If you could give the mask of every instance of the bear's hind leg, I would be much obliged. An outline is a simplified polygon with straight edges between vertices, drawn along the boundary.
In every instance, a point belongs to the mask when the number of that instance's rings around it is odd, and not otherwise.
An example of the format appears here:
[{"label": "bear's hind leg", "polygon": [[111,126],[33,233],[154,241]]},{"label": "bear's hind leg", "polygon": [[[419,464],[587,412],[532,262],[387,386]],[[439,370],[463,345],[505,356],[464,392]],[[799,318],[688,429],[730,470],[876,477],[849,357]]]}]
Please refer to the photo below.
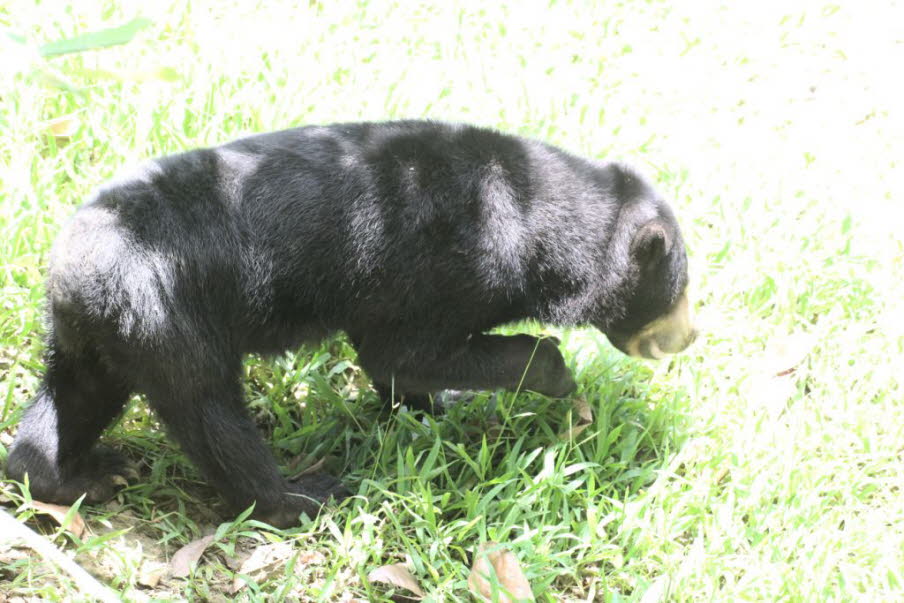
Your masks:
[{"label": "bear's hind leg", "polygon": [[168,363],[161,363],[151,378],[146,392],[150,404],[184,452],[236,513],[255,503],[254,517],[279,527],[295,525],[301,512],[313,517],[330,497],[340,498],[349,495],[339,481],[326,474],[307,475],[292,483],[283,478],[274,459],[245,408],[240,379],[240,364],[236,362],[217,365],[209,356],[207,363],[189,363],[181,367]]},{"label": "bear's hind leg", "polygon": [[121,413],[131,390],[107,369],[91,349],[65,350],[50,335],[46,357],[46,371],[36,397],[24,413],[10,452],[7,469],[8,476],[21,482],[28,475],[31,495],[37,500],[69,505],[85,493],[87,502],[100,502],[113,496],[119,484],[134,473],[123,456],[112,450],[95,444],[103,430]]}]

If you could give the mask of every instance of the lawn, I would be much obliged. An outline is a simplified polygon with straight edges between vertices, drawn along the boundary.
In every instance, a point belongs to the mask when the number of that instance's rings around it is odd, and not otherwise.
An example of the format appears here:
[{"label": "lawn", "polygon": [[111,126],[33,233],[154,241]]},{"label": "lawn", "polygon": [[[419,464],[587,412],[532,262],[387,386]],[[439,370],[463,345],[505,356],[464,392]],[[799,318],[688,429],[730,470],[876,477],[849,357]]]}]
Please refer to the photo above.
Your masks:
[{"label": "lawn", "polygon": [[[544,140],[589,157],[626,160],[654,179],[676,208],[691,255],[692,286],[703,334],[685,354],[657,363],[625,358],[594,330],[553,331],[540,325],[515,325],[505,330],[555,333],[580,385],[572,400],[553,400],[532,394],[482,393],[433,420],[401,410],[386,416],[343,336],[272,359],[247,358],[246,392],[252,411],[287,471],[295,473],[320,462],[342,476],[356,496],[287,532],[222,515],[219,501],[137,398],[107,440],[137,462],[141,478],[106,505],[78,509],[87,526],[81,535],[37,517],[23,487],[5,481],[0,496],[7,510],[44,534],[102,583],[129,600],[169,599],[386,600],[407,592],[367,578],[372,569],[403,562],[431,601],[470,600],[468,578],[477,546],[492,540],[514,553],[537,600],[662,601],[888,601],[904,599],[904,199],[901,192],[904,140],[900,71],[904,61],[904,8],[893,3],[668,3],[660,1],[512,3],[303,2],[300,7],[278,2],[10,2],[0,5],[0,467],[42,370],[42,276],[56,231],[93,188],[145,158],[225,141],[244,134],[305,124],[416,117],[470,122]],[[0,599],[80,600],[84,595],[69,577],[0,532]],[[36,49],[43,44],[127,23],[139,15],[151,21],[125,45],[43,59]],[[213,534],[188,578],[172,576],[171,559],[183,545]]]}]

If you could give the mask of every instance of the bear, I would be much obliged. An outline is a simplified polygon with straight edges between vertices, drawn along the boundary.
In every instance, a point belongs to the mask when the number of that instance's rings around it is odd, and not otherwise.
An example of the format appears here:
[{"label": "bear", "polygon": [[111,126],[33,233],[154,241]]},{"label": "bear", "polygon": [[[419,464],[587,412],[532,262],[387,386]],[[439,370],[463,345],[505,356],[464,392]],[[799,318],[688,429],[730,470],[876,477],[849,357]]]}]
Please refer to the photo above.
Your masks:
[{"label": "bear", "polygon": [[313,517],[327,500],[349,495],[341,481],[323,472],[285,480],[244,405],[241,378],[244,354],[276,354],[341,330],[357,350],[358,361],[382,396],[403,395],[416,404],[443,390],[528,390],[552,397],[567,397],[576,387],[555,339],[489,333],[494,327],[529,319],[556,326],[593,326],[625,354],[653,359],[683,350],[695,337],[687,294],[687,253],[676,218],[667,203],[642,176],[624,164],[583,158],[542,142],[469,125],[415,120],[309,126],[245,137],[226,144],[159,158],[99,188],[63,227],[51,251],[47,280],[46,370],[36,395],[23,414],[8,459],[7,474],[17,480],[29,479],[32,497],[65,505],[84,495],[88,504],[108,500],[131,471],[123,455],[96,442],[133,393],[142,393],[169,433],[235,513],[254,505],[254,517],[278,527],[296,525],[302,512]]}]

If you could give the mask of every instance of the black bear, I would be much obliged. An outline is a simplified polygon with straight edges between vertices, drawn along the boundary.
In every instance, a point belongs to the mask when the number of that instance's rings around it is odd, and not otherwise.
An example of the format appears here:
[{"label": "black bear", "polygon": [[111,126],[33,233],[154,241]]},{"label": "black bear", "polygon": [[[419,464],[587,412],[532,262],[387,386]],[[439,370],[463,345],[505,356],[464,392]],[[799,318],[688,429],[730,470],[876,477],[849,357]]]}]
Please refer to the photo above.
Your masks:
[{"label": "black bear", "polygon": [[52,252],[47,283],[46,373],[35,400],[24,414],[8,459],[8,476],[21,481],[27,473],[34,498],[69,504],[84,493],[89,503],[109,498],[128,469],[123,456],[95,444],[102,431],[120,414],[130,393],[142,392],[171,435],[234,510],[256,503],[255,516],[280,527],[296,523],[301,512],[315,514],[324,500],[346,493],[337,480],[321,473],[290,482],[283,478],[244,406],[240,370],[244,353],[276,353],[339,330],[346,332],[379,392],[418,397],[445,389],[522,389],[563,397],[576,386],[553,339],[486,334],[497,325],[530,318],[556,325],[594,325],[625,353],[652,358],[682,350],[694,337],[686,295],[687,263],[685,247],[672,211],[646,181],[626,166],[581,158],[543,143],[471,126],[419,121],[313,126],[247,137],[228,144],[153,160],[136,173],[100,188],[63,229]]}]

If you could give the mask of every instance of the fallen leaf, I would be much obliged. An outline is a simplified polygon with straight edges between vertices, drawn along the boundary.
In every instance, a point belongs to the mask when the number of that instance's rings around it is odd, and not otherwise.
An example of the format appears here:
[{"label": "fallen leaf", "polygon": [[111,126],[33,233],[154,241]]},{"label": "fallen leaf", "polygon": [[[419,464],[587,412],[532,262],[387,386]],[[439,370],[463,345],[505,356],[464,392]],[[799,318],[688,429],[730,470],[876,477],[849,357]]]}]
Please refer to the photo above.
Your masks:
[{"label": "fallen leaf", "polygon": [[[270,578],[275,574],[282,572],[293,556],[297,554],[291,543],[285,542],[281,542],[259,546],[243,563],[237,573],[247,577],[257,583]],[[234,580],[232,586],[232,593],[235,594],[247,585],[246,579],[238,575]]]},{"label": "fallen leaf", "polygon": [[183,578],[189,576],[193,567],[198,561],[206,549],[214,540],[214,535],[212,534],[193,541],[179,549],[173,556],[170,562],[170,570],[173,577]]},{"label": "fallen leaf", "polygon": [[47,124],[47,132],[56,139],[67,141],[78,131],[79,123],[76,114],[71,114],[50,120]]},{"label": "fallen leaf", "polygon": [[141,564],[137,580],[139,584],[148,588],[155,588],[163,577],[167,572],[168,568],[165,564],[155,561],[148,560]]},{"label": "fallen leaf", "polygon": [[424,597],[424,593],[417,582],[404,563],[396,563],[382,566],[371,571],[368,575],[369,582],[374,583],[384,583],[402,588],[414,594],[419,599]]},{"label": "fallen leaf", "polygon": [[575,438],[594,422],[591,408],[584,397],[577,397],[573,403],[573,413],[578,416],[578,420],[576,424],[570,425],[568,429],[558,435],[559,439],[564,440],[570,440]]},{"label": "fallen leaf", "polygon": [[815,336],[803,333],[796,333],[791,335],[773,337],[768,342],[761,361],[761,372],[771,377],[778,377],[786,375],[794,371],[809,354],[816,342]]},{"label": "fallen leaf", "polygon": [[72,514],[67,522],[67,516],[73,507],[52,504],[34,500],[30,502],[30,507],[39,513],[48,515],[64,529],[68,531],[78,538],[81,538],[86,529],[86,525],[82,517],[77,511]]},{"label": "fallen leaf", "polygon": [[797,367],[806,359],[816,342],[816,338],[810,334],[797,333],[784,336],[778,336],[771,338],[758,362],[753,375],[744,388],[744,396],[766,409],[772,417],[779,417],[787,407],[788,400],[792,398],[797,390]]},{"label": "fallen leaf", "polygon": [[315,565],[321,565],[325,563],[326,559],[324,555],[318,551],[302,551],[298,553],[296,561],[296,571],[299,571],[300,566]]},{"label": "fallen leaf", "polygon": [[786,375],[777,376],[763,380],[756,389],[757,395],[757,402],[769,409],[770,413],[776,416],[780,415],[786,409],[788,401],[791,399],[797,390],[796,378],[791,374]]},{"label": "fallen leaf", "polygon": [[593,417],[590,406],[583,396],[575,399],[573,405],[582,423],[592,423]]},{"label": "fallen leaf", "polygon": [[492,542],[486,542],[478,547],[468,581],[469,588],[473,594],[486,601],[498,601],[502,603],[518,601],[535,601],[531,588],[515,555],[498,543]]},{"label": "fallen leaf", "polygon": [[32,554],[30,550],[25,548],[7,548],[9,542],[3,542],[3,548],[0,548],[0,567],[9,566],[18,561],[30,560]]},{"label": "fallen leaf", "polygon": [[252,551],[240,550],[237,548],[233,557],[226,556],[224,560],[227,567],[234,572],[238,572],[244,563],[250,558]]}]

